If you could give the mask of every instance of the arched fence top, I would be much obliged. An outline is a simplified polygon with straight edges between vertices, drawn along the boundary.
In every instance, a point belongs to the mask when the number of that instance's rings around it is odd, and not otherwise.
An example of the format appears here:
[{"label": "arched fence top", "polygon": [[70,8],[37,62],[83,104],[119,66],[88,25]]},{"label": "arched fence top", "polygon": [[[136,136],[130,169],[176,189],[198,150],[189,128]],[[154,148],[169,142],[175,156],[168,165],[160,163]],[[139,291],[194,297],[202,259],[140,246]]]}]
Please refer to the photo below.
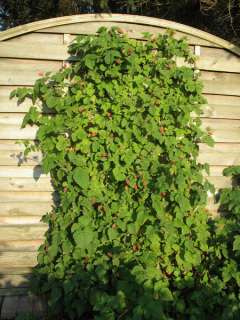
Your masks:
[{"label": "arched fence top", "polygon": [[240,56],[240,48],[233,44],[223,39],[203,31],[186,25],[171,21],[167,20],[143,16],[123,14],[82,14],[80,15],[76,15],[54,18],[38,21],[31,23],[23,25],[4,31],[0,33],[0,41],[2,41],[31,32],[35,32],[42,29],[76,23],[97,22],[116,22],[137,24],[162,28],[171,29],[206,40],[218,46],[230,51],[236,55]]}]

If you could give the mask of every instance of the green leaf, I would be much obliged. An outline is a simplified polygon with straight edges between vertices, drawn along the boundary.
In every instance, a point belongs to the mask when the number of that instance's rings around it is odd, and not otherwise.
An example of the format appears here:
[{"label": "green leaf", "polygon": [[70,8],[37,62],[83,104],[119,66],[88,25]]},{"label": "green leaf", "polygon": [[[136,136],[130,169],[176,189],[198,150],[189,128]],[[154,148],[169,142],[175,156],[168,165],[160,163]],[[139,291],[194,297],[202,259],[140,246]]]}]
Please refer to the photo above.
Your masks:
[{"label": "green leaf", "polygon": [[118,238],[118,231],[116,229],[110,228],[108,230],[108,236],[110,241],[114,240]]},{"label": "green leaf", "polygon": [[76,183],[81,187],[84,189],[88,188],[89,184],[89,170],[86,168],[82,168],[78,167],[73,170],[73,178]]},{"label": "green leaf", "polygon": [[59,136],[57,141],[56,146],[57,150],[62,151],[66,150],[67,146],[69,146],[69,141],[63,136]]},{"label": "green leaf", "polygon": [[48,249],[48,255],[51,262],[57,255],[59,250],[59,245],[56,243],[52,244]]},{"label": "green leaf", "polygon": [[18,98],[18,102],[21,103],[27,98],[30,98],[31,97],[32,89],[30,88],[26,88],[22,87],[24,88],[17,88],[17,89],[12,91],[10,94],[10,99],[15,98],[13,97],[17,97]]},{"label": "green leaf", "polygon": [[204,143],[205,143],[211,147],[214,147],[215,143],[212,137],[208,135],[205,135],[204,139]]},{"label": "green leaf", "polygon": [[234,251],[239,251],[240,249],[240,235],[234,237],[233,248]]},{"label": "green leaf", "polygon": [[120,51],[112,50],[108,50],[110,51],[107,51],[105,56],[104,59],[105,63],[108,65],[112,64],[114,61],[116,57],[120,57],[122,55],[118,52]]},{"label": "green leaf", "polygon": [[153,193],[151,197],[152,201],[152,207],[156,210],[157,214],[157,215],[160,219],[164,213],[164,206],[163,201],[160,195],[154,194]]},{"label": "green leaf", "polygon": [[166,301],[171,301],[175,300],[173,298],[173,296],[171,292],[168,288],[161,288],[160,291],[160,296],[161,300]]},{"label": "green leaf", "polygon": [[151,246],[150,246],[154,253],[158,255],[160,254],[160,239],[158,235],[154,233],[154,235],[153,233],[149,240],[151,241]]},{"label": "green leaf", "polygon": [[115,178],[117,181],[121,181],[125,180],[126,177],[122,168],[120,167],[115,167],[113,170],[113,174]]},{"label": "green leaf", "polygon": [[55,109],[55,106],[56,108],[58,102],[56,98],[57,97],[55,97],[51,95],[47,97],[46,100],[47,107],[50,109]]},{"label": "green leaf", "polygon": [[94,54],[87,54],[84,59],[85,63],[85,64],[88,68],[92,70],[93,69],[94,69],[96,62],[98,56]]},{"label": "green leaf", "polygon": [[22,123],[21,128],[25,128],[28,123],[30,125],[37,124],[38,121],[40,117],[40,113],[38,112],[37,108],[32,106],[29,110],[29,112],[25,115]]},{"label": "green leaf", "polygon": [[93,253],[96,248],[98,243],[97,238],[97,232],[93,230],[89,227],[90,228],[86,228],[77,230],[73,233],[73,237],[76,243],[78,248],[80,248],[85,251],[86,249],[89,253]]}]

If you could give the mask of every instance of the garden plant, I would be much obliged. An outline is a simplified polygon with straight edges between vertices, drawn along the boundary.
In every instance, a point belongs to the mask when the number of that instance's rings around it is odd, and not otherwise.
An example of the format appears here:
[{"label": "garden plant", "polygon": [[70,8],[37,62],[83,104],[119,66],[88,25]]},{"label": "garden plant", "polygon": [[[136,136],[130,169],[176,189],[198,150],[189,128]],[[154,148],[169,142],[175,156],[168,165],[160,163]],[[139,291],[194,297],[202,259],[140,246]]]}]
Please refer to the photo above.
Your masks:
[{"label": "garden plant", "polygon": [[[198,163],[199,143],[213,144],[210,132],[202,130],[200,116],[205,100],[202,95],[202,86],[198,73],[194,69],[194,57],[185,39],[176,40],[171,32],[156,36],[144,33],[144,41],[131,40],[122,29],[116,27],[109,30],[100,28],[97,35],[80,36],[69,46],[70,64],[53,74],[48,74],[37,80],[33,88],[20,88],[11,93],[21,101],[31,99],[32,105],[21,126],[34,125],[38,128],[35,142],[25,142],[25,155],[36,150],[42,153],[42,171],[50,174],[55,193],[55,206],[42,218],[49,226],[44,243],[39,247],[38,262],[33,274],[32,291],[47,298],[49,306],[49,319],[120,320],[167,319],[238,319],[240,309],[238,287],[240,279],[239,264],[240,237],[237,228],[232,234],[232,226],[220,220],[211,220],[206,209],[207,193],[214,189],[204,177],[204,171],[208,171],[208,165]],[[222,197],[223,204],[227,205],[228,194],[226,191]],[[233,214],[236,221],[240,206]],[[229,232],[233,237],[227,241]]]}]

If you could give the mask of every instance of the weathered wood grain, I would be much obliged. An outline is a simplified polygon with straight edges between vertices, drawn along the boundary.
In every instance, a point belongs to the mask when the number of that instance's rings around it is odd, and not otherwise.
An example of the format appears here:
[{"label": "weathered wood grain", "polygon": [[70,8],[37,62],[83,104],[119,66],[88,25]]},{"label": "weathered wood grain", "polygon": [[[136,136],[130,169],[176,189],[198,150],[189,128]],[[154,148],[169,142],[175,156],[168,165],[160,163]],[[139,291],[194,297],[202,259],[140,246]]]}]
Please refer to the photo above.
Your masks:
[{"label": "weathered wood grain", "polygon": [[239,143],[240,141],[240,122],[239,120],[235,120],[217,119],[218,120],[212,119],[203,119],[202,123],[202,127],[207,130],[209,130],[209,132],[212,136],[215,142]]},{"label": "weathered wood grain", "polygon": [[[42,223],[37,223],[39,224],[34,223],[36,224],[28,225],[0,225],[0,242],[3,241],[9,241],[32,240],[42,240],[47,229],[46,225]],[[1,253],[0,255],[0,266],[1,264]]]},{"label": "weathered wood grain", "polygon": [[217,176],[211,176],[209,177],[208,178],[209,182],[213,184],[214,185],[216,190],[222,189],[223,188],[227,188],[231,187],[232,183],[231,185],[231,179],[229,177]]},{"label": "weathered wood grain", "polygon": [[12,58],[31,59],[54,60],[67,60],[69,57],[67,45],[61,44],[58,45],[54,44],[50,44],[46,45],[45,43],[39,43],[36,47],[36,43],[28,43],[16,42],[12,41],[10,42],[0,42],[0,57],[7,58]]},{"label": "weathered wood grain", "polygon": [[[6,124],[0,126],[0,139],[35,139],[36,132],[36,128],[34,127],[27,127],[22,130],[18,125],[14,124]],[[1,118],[0,121],[2,120]]]},{"label": "weathered wood grain", "polygon": [[216,119],[240,119],[240,96],[236,96],[216,95],[206,94],[204,95],[208,103],[202,106],[203,113],[200,117],[206,117]]},{"label": "weathered wood grain", "polygon": [[12,91],[18,88],[18,86],[0,86],[0,112],[23,112],[27,112],[28,111],[30,106],[31,106],[31,101],[28,99],[25,100],[22,104],[18,104],[16,98],[10,99],[10,95]]},{"label": "weathered wood grain", "polygon": [[50,179],[46,178],[40,178],[36,180],[33,178],[23,178],[9,177],[7,178],[0,178],[0,191],[7,191],[11,192],[20,191],[53,191],[53,188],[51,184]]},{"label": "weathered wood grain", "polygon": [[[28,196],[28,201],[24,202],[18,201],[19,200],[15,197],[9,198],[8,197],[7,202],[3,202],[4,199],[2,195],[0,206],[0,219],[2,218],[3,220],[7,217],[13,221],[15,217],[18,220],[20,216],[22,218],[20,219],[25,219],[25,225],[27,221],[32,221],[37,219],[40,220],[42,216],[46,213],[51,211],[52,209],[52,202],[51,204],[52,199],[47,192],[47,198],[45,193],[44,193],[46,202],[42,200],[44,200],[44,195],[40,198],[41,194],[37,193],[38,194],[40,199],[38,201],[34,198],[35,201],[32,201],[32,197]],[[13,194],[15,193],[10,193]],[[25,198],[26,200],[26,195]]]},{"label": "weathered wood grain", "polygon": [[22,251],[24,252],[1,252],[0,255],[0,271],[2,267],[5,268],[10,266],[11,268],[14,267],[33,267],[36,265],[37,261],[37,253],[35,252],[26,252]]},{"label": "weathered wood grain", "polygon": [[28,274],[32,272],[32,267],[25,267],[27,266],[19,267],[14,267],[10,266],[6,267],[2,266],[0,270],[0,276],[5,275],[19,275]]},{"label": "weathered wood grain", "polygon": [[0,140],[0,166],[24,166],[29,165],[34,166],[38,165],[41,161],[42,158],[41,153],[37,152],[33,152],[27,156],[24,156],[24,145],[21,143],[17,143],[17,141],[13,140]]},{"label": "weathered wood grain", "polygon": [[203,93],[208,94],[230,95],[240,96],[240,78],[239,74],[227,73],[222,72],[218,72],[202,71],[200,74],[200,78],[202,81],[204,86],[203,89]]},{"label": "weathered wood grain", "polygon": [[203,112],[202,117],[204,117],[216,119],[240,119],[240,104],[239,106],[225,105],[215,105],[211,104],[213,105],[204,105],[202,109],[203,109]]},{"label": "weathered wood grain", "polygon": [[[54,200],[54,194],[51,192],[23,192],[25,191],[19,192],[13,192],[3,191],[5,192],[0,192],[0,203],[7,203],[11,202],[16,203],[25,203],[30,202],[33,204],[34,202],[37,206],[39,202],[42,203],[52,203]],[[38,207],[35,209],[38,210]]]},{"label": "weathered wood grain", "polygon": [[[3,240],[5,241],[0,241],[0,255],[2,251],[3,252],[12,252],[10,251],[17,252],[23,252],[21,251],[28,252],[36,252],[39,247],[43,242],[42,240]],[[0,271],[0,279],[1,277],[1,269]]]},{"label": "weathered wood grain", "polygon": [[13,166],[19,165],[23,166],[28,165],[38,165],[41,161],[42,156],[41,155],[40,153],[35,153],[37,152],[32,153],[25,157],[23,151],[15,150],[1,150],[0,155],[0,165],[8,166],[15,165]]},{"label": "weathered wood grain", "polygon": [[5,215],[0,215],[0,225],[16,225],[23,224],[25,225],[30,224],[40,223],[42,218],[39,214],[37,215],[25,215],[21,214],[17,215],[8,215],[5,211]]},{"label": "weathered wood grain", "polygon": [[239,58],[238,55],[234,54],[231,52],[223,48],[215,48],[211,46],[203,46],[199,45],[200,47],[200,49],[199,56],[206,57],[210,56],[211,57],[220,58],[218,59],[224,58],[224,59],[229,61],[229,63],[233,62],[234,60],[234,64]]},{"label": "weathered wood grain", "polygon": [[213,148],[203,144],[200,144],[200,150],[199,161],[202,163],[207,163],[213,166],[221,166],[240,165],[240,145],[239,143],[233,144],[235,143],[216,143]]},{"label": "weathered wood grain", "polygon": [[229,72],[238,73],[240,72],[240,61],[239,57],[223,49],[208,48],[202,47],[200,50],[200,54],[197,59],[196,64],[196,68],[200,69],[201,70]]},{"label": "weathered wood grain", "polygon": [[44,73],[49,72],[56,72],[62,67],[62,63],[57,61],[39,60],[33,60],[21,59],[23,60],[16,59],[0,58],[0,85],[14,85],[18,86],[33,85],[38,78],[42,77]]},{"label": "weathered wood grain", "polygon": [[31,178],[36,182],[40,179],[38,178],[44,179],[50,176],[42,173],[42,168],[39,166],[26,166],[22,167],[16,166],[2,166],[0,172],[0,179],[3,178],[9,178],[13,177],[18,178]]},{"label": "weathered wood grain", "polygon": [[52,45],[59,45],[63,43],[63,37],[61,34],[47,33],[36,32],[32,33],[29,33],[21,35],[9,39],[4,43],[18,42],[26,44],[33,44],[40,45],[38,44]]},{"label": "weathered wood grain", "polygon": [[240,96],[234,96],[218,95],[204,94],[205,99],[206,98],[209,105],[225,105],[230,106],[228,105],[240,107]]}]

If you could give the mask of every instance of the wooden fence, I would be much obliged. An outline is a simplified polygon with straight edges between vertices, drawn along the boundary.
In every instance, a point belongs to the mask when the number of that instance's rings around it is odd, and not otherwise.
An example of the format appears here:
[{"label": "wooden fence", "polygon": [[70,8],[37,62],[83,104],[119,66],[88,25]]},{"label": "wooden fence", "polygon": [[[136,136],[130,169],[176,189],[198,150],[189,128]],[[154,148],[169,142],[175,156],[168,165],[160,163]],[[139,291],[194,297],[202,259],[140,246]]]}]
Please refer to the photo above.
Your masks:
[{"label": "wooden fence", "polygon": [[[204,93],[209,103],[204,108],[203,127],[211,127],[216,144],[214,148],[201,145],[200,161],[207,162],[211,165],[211,175],[208,179],[214,183],[217,189],[230,185],[231,181],[222,176],[222,170],[229,165],[240,164],[240,49],[224,40],[199,30],[173,22],[147,17],[115,14],[111,15],[94,15],[90,14],[56,18],[32,23],[14,28],[0,33],[0,306],[2,305],[2,318],[12,317],[16,312],[16,305],[20,303],[21,308],[30,308],[25,296],[19,297],[28,293],[28,278],[32,268],[36,263],[36,251],[43,239],[46,226],[40,222],[41,216],[51,208],[52,198],[52,187],[48,176],[43,175],[39,166],[41,155],[35,154],[29,156],[27,162],[23,161],[23,147],[15,143],[17,139],[34,139],[36,128],[20,129],[20,125],[25,114],[29,107],[29,103],[18,106],[15,100],[9,100],[9,94],[15,88],[21,86],[32,86],[37,78],[47,71],[57,71],[68,57],[67,47],[77,34],[94,34],[100,26],[110,27],[117,25],[125,29],[131,38],[142,39],[142,33],[147,31],[153,34],[162,33],[169,29],[175,30],[175,37],[180,38],[185,35],[198,58],[196,66],[201,72],[201,78],[204,84]],[[209,205],[210,210],[215,214],[216,208],[210,198]],[[31,301],[31,309],[34,303],[36,308],[37,303]]]}]

